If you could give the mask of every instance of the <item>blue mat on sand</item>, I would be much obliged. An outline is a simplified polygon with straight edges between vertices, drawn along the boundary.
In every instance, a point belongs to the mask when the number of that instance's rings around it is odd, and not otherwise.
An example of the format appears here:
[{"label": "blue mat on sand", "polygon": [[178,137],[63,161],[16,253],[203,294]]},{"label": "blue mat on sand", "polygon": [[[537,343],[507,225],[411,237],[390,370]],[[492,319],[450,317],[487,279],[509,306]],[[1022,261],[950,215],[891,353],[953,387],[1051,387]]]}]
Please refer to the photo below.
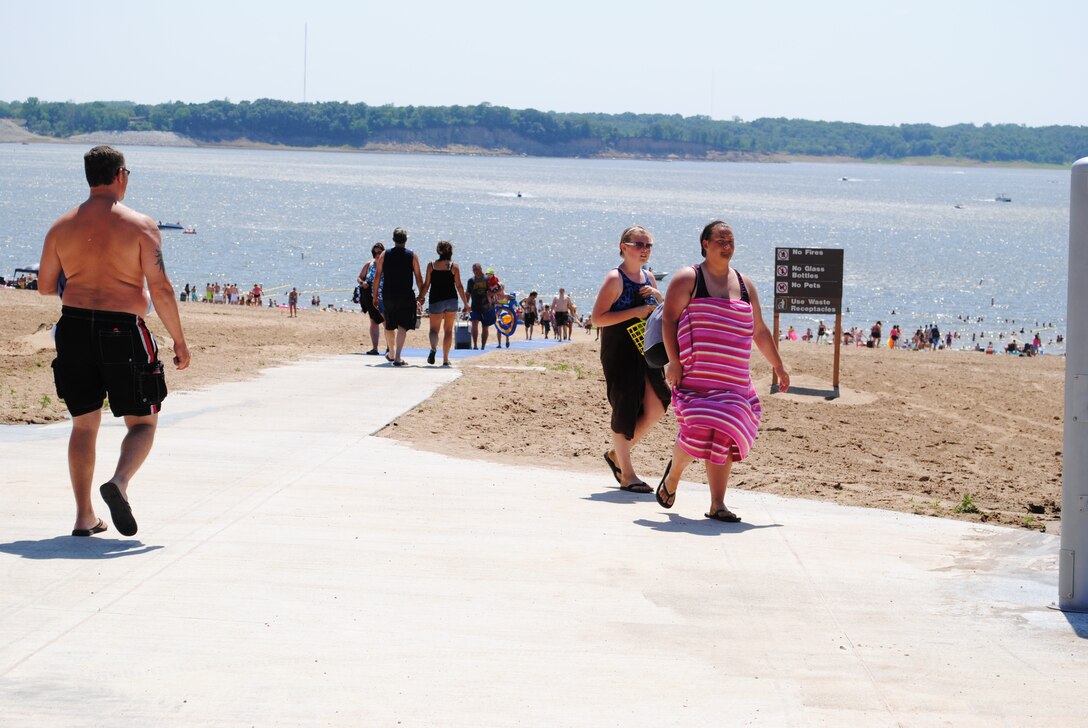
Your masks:
[{"label": "blue mat on sand", "polygon": [[[450,360],[462,360],[487,353],[498,352],[518,352],[535,351],[552,348],[566,342],[560,342],[551,338],[546,339],[536,335],[531,341],[517,338],[519,332],[515,332],[515,336],[511,336],[509,348],[504,347],[500,349],[495,346],[494,335],[489,336],[487,349],[450,349]],[[427,348],[406,348],[402,352],[402,357],[413,357],[426,358],[429,352]],[[436,353],[437,359],[441,363],[441,349]],[[384,354],[384,348],[381,349]]]}]

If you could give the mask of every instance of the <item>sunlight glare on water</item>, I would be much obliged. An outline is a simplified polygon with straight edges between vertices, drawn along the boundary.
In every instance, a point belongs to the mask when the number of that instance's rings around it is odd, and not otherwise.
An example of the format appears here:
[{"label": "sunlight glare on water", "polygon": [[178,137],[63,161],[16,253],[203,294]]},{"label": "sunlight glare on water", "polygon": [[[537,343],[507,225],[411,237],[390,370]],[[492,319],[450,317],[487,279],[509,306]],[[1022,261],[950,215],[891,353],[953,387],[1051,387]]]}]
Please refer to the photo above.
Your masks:
[{"label": "sunlight glare on water", "polygon": [[[619,232],[631,224],[644,224],[656,237],[651,266],[668,272],[699,261],[698,234],[707,221],[720,217],[733,224],[738,243],[733,265],[754,278],[769,317],[775,246],[845,248],[844,325],[867,326],[878,319],[912,330],[930,322],[969,333],[1051,323],[1064,333],[1069,187],[1068,171],[843,164],[757,164],[379,154],[253,150],[125,147],[127,166],[133,170],[126,203],[156,219],[197,226],[197,236],[163,230],[167,267],[176,286],[216,281],[324,292],[322,302],[350,306],[351,288],[373,242],[389,244],[393,227],[404,226],[423,264],[434,258],[434,243],[450,239],[467,276],[472,262],[495,267],[508,289],[523,295],[537,289],[547,300],[563,285],[587,314],[606,270],[617,264]],[[39,258],[42,238],[54,219],[86,197],[80,146],[71,145],[0,145],[0,232],[2,275]],[[797,315],[783,318],[800,330],[815,324],[816,317]],[[963,324],[957,317],[984,318],[981,324]],[[997,193],[1008,193],[1013,202],[995,202]]]}]

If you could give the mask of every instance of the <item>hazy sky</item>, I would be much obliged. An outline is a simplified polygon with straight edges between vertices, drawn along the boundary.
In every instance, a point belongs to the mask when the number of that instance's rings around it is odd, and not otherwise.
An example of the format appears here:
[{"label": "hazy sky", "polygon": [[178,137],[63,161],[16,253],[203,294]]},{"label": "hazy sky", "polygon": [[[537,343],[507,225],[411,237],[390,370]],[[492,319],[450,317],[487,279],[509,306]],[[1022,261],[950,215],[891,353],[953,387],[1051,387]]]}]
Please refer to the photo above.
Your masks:
[{"label": "hazy sky", "polygon": [[334,2],[329,0],[244,2],[195,0],[167,3],[121,0],[107,4],[63,1],[6,3],[0,14],[0,99],[179,101],[278,99],[298,101],[305,100],[407,105],[490,104],[552,111],[647,112],[732,118],[786,117],[882,124],[972,122],[1088,125],[1087,0],[752,0],[582,1]]}]

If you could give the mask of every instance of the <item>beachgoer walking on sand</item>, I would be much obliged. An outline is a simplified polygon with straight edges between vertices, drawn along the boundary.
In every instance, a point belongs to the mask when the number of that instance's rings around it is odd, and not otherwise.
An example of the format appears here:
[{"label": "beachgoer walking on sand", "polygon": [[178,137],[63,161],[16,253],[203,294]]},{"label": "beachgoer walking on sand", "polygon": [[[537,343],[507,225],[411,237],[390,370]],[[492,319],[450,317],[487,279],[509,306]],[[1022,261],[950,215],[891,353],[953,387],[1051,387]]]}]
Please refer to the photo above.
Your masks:
[{"label": "beachgoer walking on sand", "polygon": [[289,317],[297,317],[298,290],[294,286],[288,296]]},{"label": "beachgoer walking on sand", "polygon": [[[513,296],[506,293],[504,285],[497,276],[494,268],[487,268],[488,295],[494,318],[498,320],[498,309],[512,303],[517,304]],[[508,334],[503,334],[496,322],[496,348],[501,348],[504,340],[507,349],[510,345],[510,338]]]},{"label": "beachgoer walking on sand", "polygon": [[672,389],[679,431],[672,456],[655,494],[660,505],[671,509],[683,470],[695,459],[705,460],[711,499],[706,517],[731,523],[741,520],[724,502],[732,462],[745,459],[757,435],[762,409],[751,379],[749,357],[753,342],[772,366],[784,393],[791,382],[771,333],[763,322],[757,292],[750,278],[730,266],[735,248],[734,232],[726,222],[716,219],[703,229],[699,242],[705,262],[676,273],[668,288],[663,315],[663,339],[669,358],[664,377]]},{"label": "beachgoer walking on sand", "polygon": [[525,338],[532,341],[533,335],[533,330],[537,320],[537,309],[538,291],[532,291],[527,298],[522,301],[522,321],[525,332]]},{"label": "beachgoer walking on sand", "polygon": [[[383,252],[377,262],[376,280],[383,291],[384,311],[387,344],[390,351],[385,357],[396,366],[405,366],[402,354],[407,331],[415,329],[419,310],[413,284],[422,290],[423,282],[418,256],[405,246],[409,237],[403,228],[398,227],[393,232],[394,247]],[[372,295],[372,303],[377,305],[378,292],[376,288]]]},{"label": "beachgoer walking on sand", "polygon": [[[474,263],[473,268],[473,277],[469,279],[466,289],[469,295],[471,307],[470,315],[473,349],[482,349],[486,348],[490,328],[495,324],[495,313],[489,299],[487,278],[480,263]],[[482,324],[482,333],[480,330]]]},{"label": "beachgoer walking on sand", "polygon": [[558,295],[554,297],[551,305],[554,318],[554,326],[556,333],[556,338],[560,341],[570,339],[570,313],[569,309],[570,303],[570,299],[566,296],[564,288],[560,288]]},{"label": "beachgoer walking on sand", "polygon": [[123,154],[110,146],[96,146],[84,156],[85,174],[91,190],[88,200],[59,218],[46,235],[39,268],[39,293],[57,296],[60,275],[66,276],[61,316],[55,331],[57,356],[53,363],[57,392],[73,417],[68,449],[69,471],[77,508],[72,536],[87,536],[107,530],[106,524],[96,516],[91,496],[96,454],[96,441],[106,396],[114,417],[123,417],[127,429],[113,476],[99,488],[116,528],[124,536],[134,535],[138,528],[128,500],[129,483],[152,449],[161,402],[166,396],[165,379],[156,344],[143,319],[152,303],[173,341],[173,361],[178,371],[189,366],[190,358],[173,289],[165,269],[161,237],[154,220],[123,205],[130,175]]},{"label": "beachgoer walking on sand", "polygon": [[872,327],[870,331],[870,342],[869,347],[879,349],[882,336],[882,322],[878,320]]},{"label": "beachgoer walking on sand", "polygon": [[656,288],[653,276],[642,269],[649,259],[653,244],[653,237],[642,226],[631,226],[622,233],[618,247],[621,263],[607,274],[596,299],[591,315],[593,320],[601,330],[601,362],[606,381],[607,397],[612,409],[610,425],[612,448],[604,453],[604,458],[621,488],[632,492],[650,493],[653,489],[637,475],[631,459],[631,451],[665,412],[670,402],[670,394],[660,370],[650,368],[626,328],[651,314],[663,297]]},{"label": "beachgoer walking on sand", "polygon": [[453,247],[449,241],[439,241],[436,247],[438,260],[429,263],[419,298],[421,304],[429,292],[430,298],[428,309],[429,317],[429,334],[430,350],[427,361],[433,365],[435,361],[439,330],[443,331],[443,366],[450,367],[449,354],[453,341],[453,329],[458,308],[458,300],[462,301],[465,310],[470,308],[469,300],[462,285],[459,266],[452,261]]},{"label": "beachgoer walking on sand", "polygon": [[554,317],[550,305],[546,304],[541,315],[541,325],[544,332],[544,338],[548,339],[551,331],[553,319]]},{"label": "beachgoer walking on sand", "polygon": [[[375,284],[377,269],[377,261],[385,249],[384,244],[379,242],[373,245],[371,250],[372,259],[364,264],[357,279],[361,289],[360,294],[360,305],[363,312],[367,314],[369,319],[369,330],[372,347],[365,354],[372,355],[379,355],[378,349],[380,326],[384,321],[382,311],[384,306],[381,287]],[[374,304],[374,292],[377,292],[377,305]]]}]

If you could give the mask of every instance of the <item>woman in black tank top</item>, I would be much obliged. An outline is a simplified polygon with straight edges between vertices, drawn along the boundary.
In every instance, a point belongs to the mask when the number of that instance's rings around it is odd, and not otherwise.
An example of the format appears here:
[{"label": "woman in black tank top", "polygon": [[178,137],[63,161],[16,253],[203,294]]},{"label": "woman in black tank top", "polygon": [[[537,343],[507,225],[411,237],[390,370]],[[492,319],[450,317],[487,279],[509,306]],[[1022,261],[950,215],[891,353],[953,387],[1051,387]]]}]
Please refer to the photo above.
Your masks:
[{"label": "woman in black tank top", "polygon": [[459,266],[452,261],[453,247],[449,241],[440,241],[435,248],[439,259],[429,263],[420,296],[420,300],[430,293],[428,309],[430,351],[428,357],[428,364],[435,364],[439,328],[443,331],[443,366],[450,366],[449,355],[453,339],[453,331],[458,305],[458,298],[463,304],[464,310],[469,310],[469,301],[461,281]]}]

